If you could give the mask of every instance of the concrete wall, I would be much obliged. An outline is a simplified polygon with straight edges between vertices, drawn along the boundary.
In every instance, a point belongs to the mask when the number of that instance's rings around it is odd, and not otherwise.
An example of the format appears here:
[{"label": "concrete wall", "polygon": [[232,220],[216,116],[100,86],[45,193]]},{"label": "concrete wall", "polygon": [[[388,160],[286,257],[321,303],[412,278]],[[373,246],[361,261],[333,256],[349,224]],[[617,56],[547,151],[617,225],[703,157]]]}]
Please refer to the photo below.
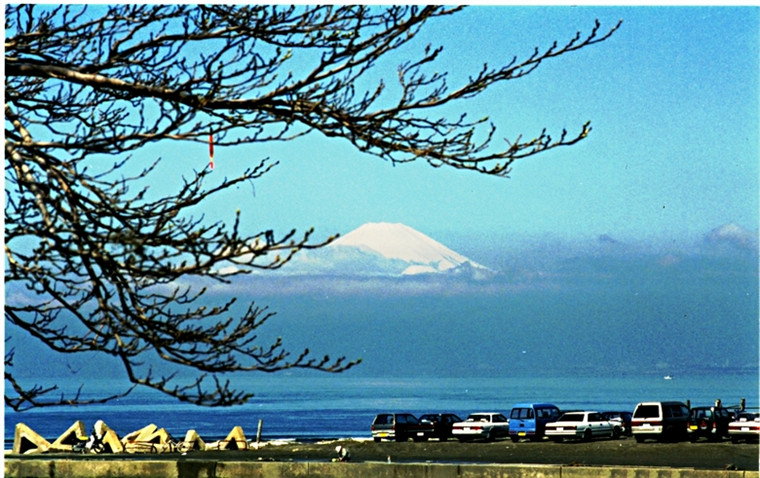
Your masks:
[{"label": "concrete wall", "polygon": [[218,461],[198,459],[164,460],[113,460],[17,459],[5,457],[4,466],[6,478],[38,477],[53,478],[124,478],[128,477],[151,478],[235,478],[243,477],[264,478],[306,477],[311,478],[480,478],[760,478],[760,471],[699,470],[681,468],[633,467],[591,467],[548,465],[512,465],[438,464],[430,463],[408,464],[395,463],[391,464],[367,462],[362,463]]}]

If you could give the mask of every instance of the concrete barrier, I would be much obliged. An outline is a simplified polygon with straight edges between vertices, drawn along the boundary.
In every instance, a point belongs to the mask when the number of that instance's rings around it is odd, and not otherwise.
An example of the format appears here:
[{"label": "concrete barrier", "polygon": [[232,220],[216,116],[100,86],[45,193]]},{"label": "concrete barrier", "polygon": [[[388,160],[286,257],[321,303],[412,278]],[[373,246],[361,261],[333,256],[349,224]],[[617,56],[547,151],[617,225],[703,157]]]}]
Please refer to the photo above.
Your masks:
[{"label": "concrete barrier", "polygon": [[16,458],[6,456],[4,464],[5,478],[39,477],[56,478],[98,478],[102,477],[123,478],[231,478],[235,477],[272,478],[290,477],[319,478],[481,478],[760,478],[759,471],[701,470],[682,468],[643,467],[596,467],[545,465],[496,464],[385,463],[377,462],[347,463],[309,462],[268,462],[191,459],[161,460],[68,459]]}]

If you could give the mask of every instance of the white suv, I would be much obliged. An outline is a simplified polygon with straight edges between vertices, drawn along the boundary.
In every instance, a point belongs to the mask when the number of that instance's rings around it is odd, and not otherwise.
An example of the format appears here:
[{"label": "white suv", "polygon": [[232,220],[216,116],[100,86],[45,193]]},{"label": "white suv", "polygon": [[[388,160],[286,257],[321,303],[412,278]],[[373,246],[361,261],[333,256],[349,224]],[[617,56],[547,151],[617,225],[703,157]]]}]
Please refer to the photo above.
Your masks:
[{"label": "white suv", "polygon": [[670,401],[672,402],[642,402],[637,405],[632,415],[631,426],[633,435],[639,443],[648,438],[652,438],[661,441],[671,440],[676,441],[686,438],[689,415],[689,408],[681,402]]}]

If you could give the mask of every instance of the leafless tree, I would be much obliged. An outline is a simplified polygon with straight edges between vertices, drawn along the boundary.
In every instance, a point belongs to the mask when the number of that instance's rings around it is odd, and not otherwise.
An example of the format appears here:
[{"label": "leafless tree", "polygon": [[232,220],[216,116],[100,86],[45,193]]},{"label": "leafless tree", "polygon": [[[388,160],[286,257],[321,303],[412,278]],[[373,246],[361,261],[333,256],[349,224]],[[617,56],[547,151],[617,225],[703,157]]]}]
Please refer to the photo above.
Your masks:
[{"label": "leafless tree", "polygon": [[[149,387],[185,401],[212,406],[240,404],[252,396],[231,386],[225,374],[241,371],[276,371],[294,367],[340,372],[359,362],[286,352],[280,340],[261,346],[256,332],[274,313],[252,303],[241,317],[231,313],[232,301],[207,309],[198,303],[207,291],[178,285],[183,278],[201,277],[216,281],[229,281],[220,268],[233,262],[261,269],[278,269],[301,249],[321,247],[332,240],[313,241],[311,233],[242,232],[238,218],[233,223],[215,222],[193,215],[194,208],[232,187],[262,177],[278,162],[264,158],[238,176],[212,184],[208,168],[188,178],[176,192],[155,197],[148,187],[159,161],[130,176],[124,168],[132,153],[149,144],[168,141],[213,142],[221,146],[284,141],[316,133],[350,142],[359,150],[396,164],[418,160],[505,177],[513,161],[583,140],[591,129],[586,122],[574,135],[563,131],[555,138],[543,131],[528,141],[519,136],[494,147],[496,128],[488,119],[436,116],[443,106],[460,105],[494,85],[528,75],[544,61],[606,40],[620,25],[602,31],[598,21],[590,31],[494,69],[485,65],[460,85],[449,85],[447,73],[434,71],[441,47],[421,47],[418,58],[402,62],[391,85],[373,73],[378,61],[411,42],[429,20],[455,14],[461,7],[429,6],[273,6],[171,5],[59,6],[6,5],[5,82],[5,219],[6,287],[21,292],[5,302],[6,322],[62,354],[94,352],[118,358],[130,383],[122,392],[94,400],[103,401],[129,393],[136,385]],[[77,395],[64,396],[13,374],[13,348],[5,356],[6,404],[15,410],[93,401]],[[190,370],[194,378],[187,380],[176,373]]]}]

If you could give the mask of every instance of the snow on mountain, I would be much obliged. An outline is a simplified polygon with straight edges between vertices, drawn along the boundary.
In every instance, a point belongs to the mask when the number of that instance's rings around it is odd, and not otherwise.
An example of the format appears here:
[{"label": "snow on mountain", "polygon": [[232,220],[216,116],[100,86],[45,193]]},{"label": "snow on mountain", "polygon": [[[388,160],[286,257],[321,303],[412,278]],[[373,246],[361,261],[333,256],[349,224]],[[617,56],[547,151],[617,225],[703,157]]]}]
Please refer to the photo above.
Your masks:
[{"label": "snow on mountain", "polygon": [[738,249],[745,250],[757,250],[758,244],[758,239],[756,234],[734,223],[728,223],[715,228],[705,235],[705,241],[712,244],[721,245],[721,244],[731,246]]},{"label": "snow on mountain", "polygon": [[343,236],[324,248],[299,254],[285,269],[292,273],[315,273],[339,275],[405,276],[425,274],[457,274],[478,278],[493,275],[494,271],[450,249],[424,234],[404,224],[378,223],[367,223]]},{"label": "snow on mountain", "polygon": [[412,274],[434,272],[442,272],[459,266],[468,262],[475,268],[485,268],[448,248],[424,234],[417,231],[410,227],[403,224],[377,223],[368,223],[341,237],[329,246],[333,248],[353,247],[367,253],[374,254],[393,260],[399,260],[408,264],[404,274]]}]

